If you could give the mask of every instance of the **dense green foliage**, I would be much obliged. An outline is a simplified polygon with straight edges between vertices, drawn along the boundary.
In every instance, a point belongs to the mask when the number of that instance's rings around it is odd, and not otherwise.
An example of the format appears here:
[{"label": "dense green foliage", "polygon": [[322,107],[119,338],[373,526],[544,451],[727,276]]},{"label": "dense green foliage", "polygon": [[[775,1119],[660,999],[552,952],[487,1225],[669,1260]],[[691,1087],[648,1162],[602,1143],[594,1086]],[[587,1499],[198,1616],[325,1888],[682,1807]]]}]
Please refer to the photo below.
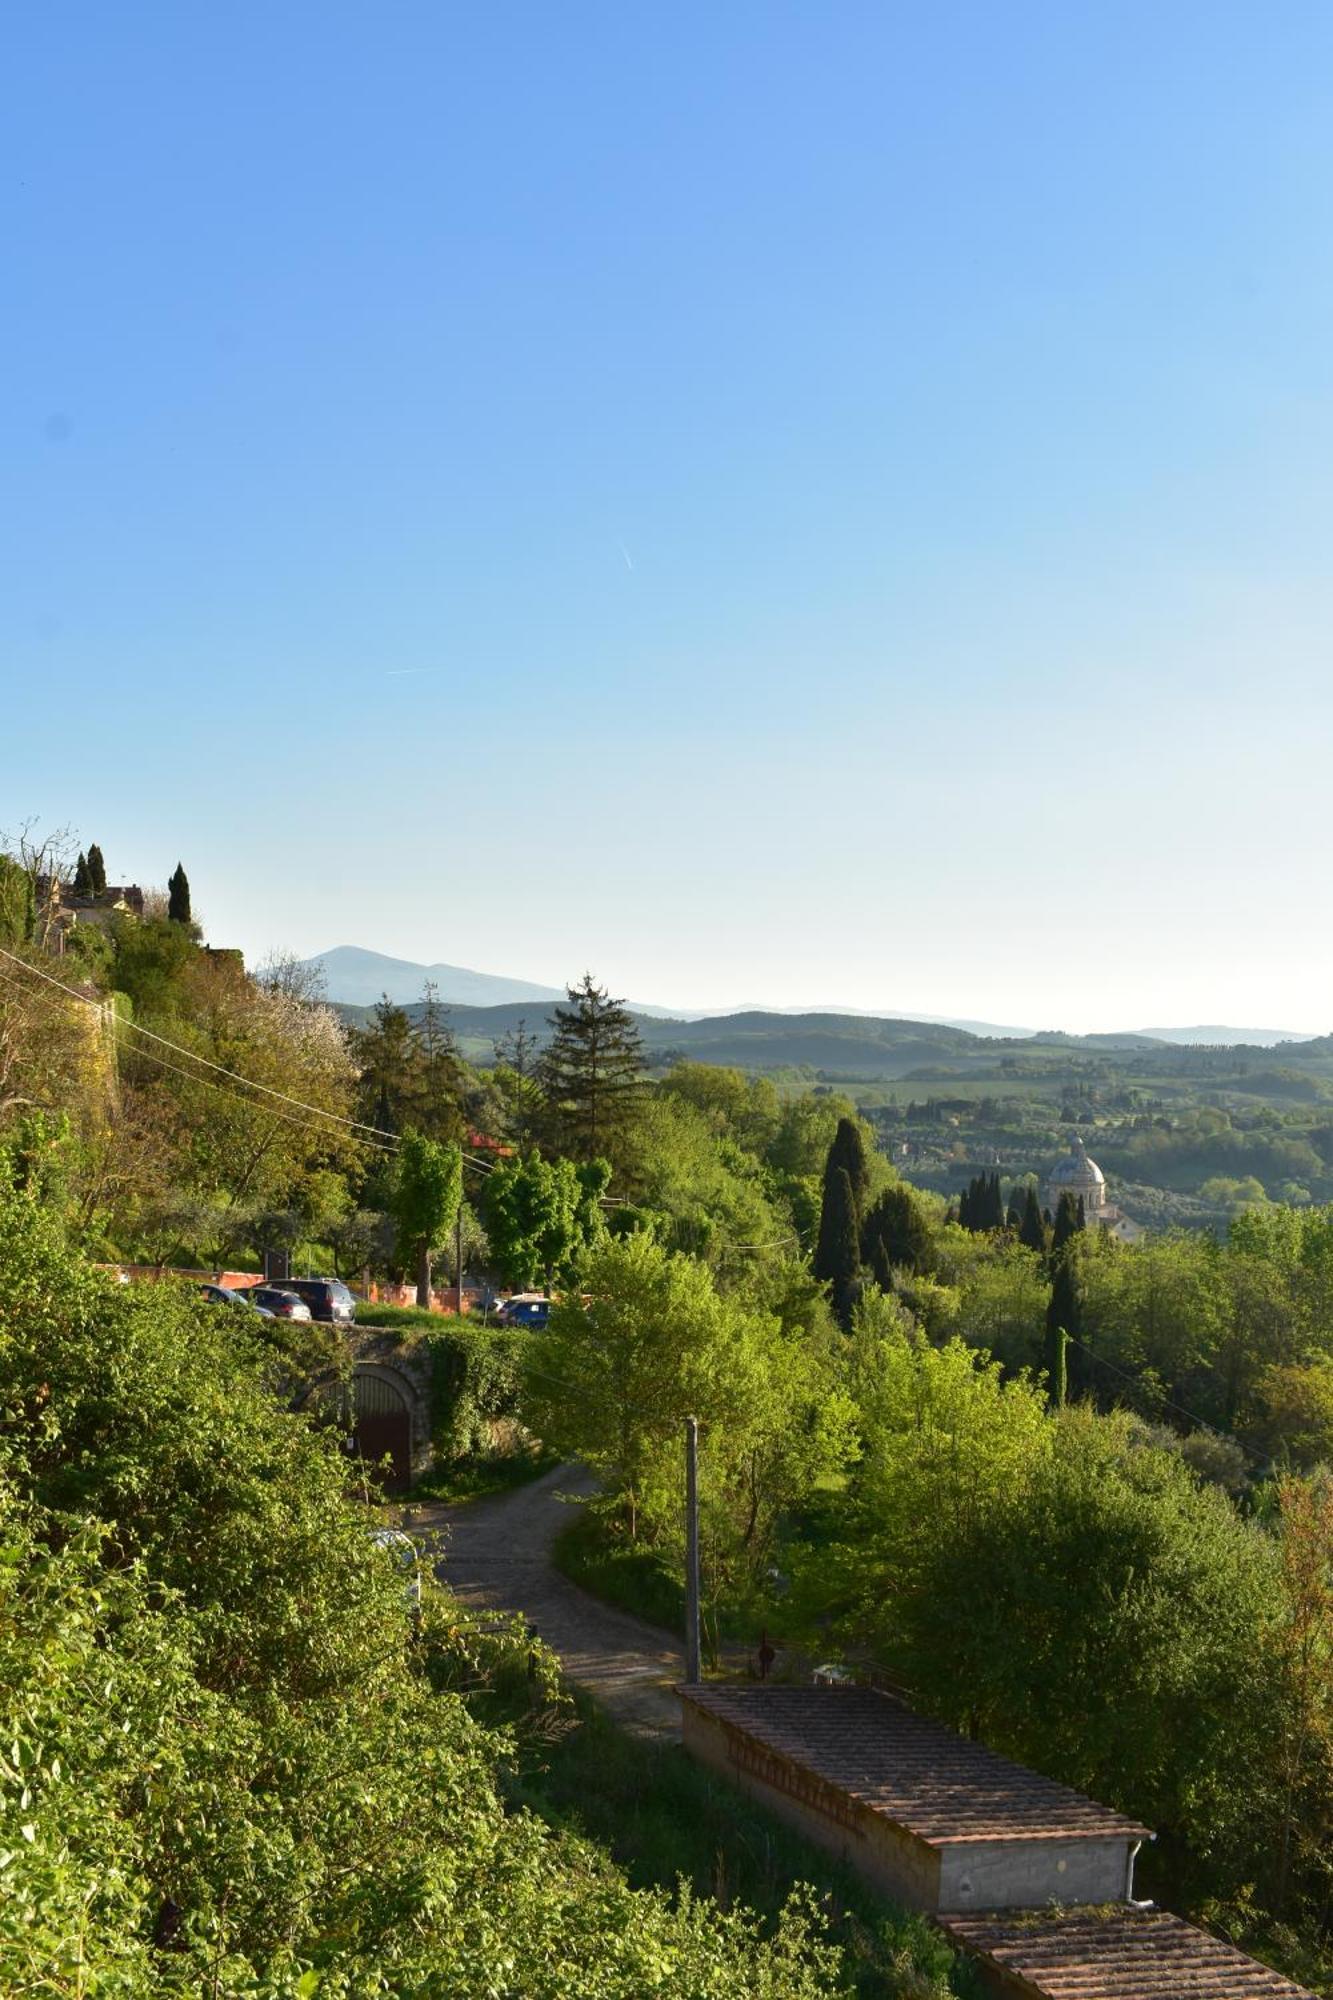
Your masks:
[{"label": "dense green foliage", "polygon": [[611,1179],[611,1163],[597,1160],[577,1165],[569,1159],[544,1160],[538,1153],[497,1163],[484,1183],[483,1209],[492,1264],[505,1283],[520,1291],[569,1275],[574,1263],[605,1234],[606,1225],[600,1203]]},{"label": "dense green foliage", "polygon": [[462,1184],[462,1159],[458,1147],[447,1145],[409,1127],[401,1137],[388,1195],[405,1260],[416,1263],[418,1307],[430,1307],[433,1253],[445,1239],[458,1214]]},{"label": "dense green foliage", "polygon": [[927,1920],[886,1906],[850,1868],[811,1845],[676,1746],[653,1745],[615,1729],[588,1703],[579,1703],[585,1726],[562,1740],[544,1766],[523,1781],[521,1797],[557,1826],[578,1829],[605,1843],[635,1885],[672,1887],[683,1878],[694,1892],[777,1916],[797,1883],[819,1881],[833,1939],[843,1946],[850,1991],[877,2000],[895,1993],[917,2000],[940,2000],[948,1992],[976,1992],[968,1966],[955,1960],[943,1937]]},{"label": "dense green foliage", "polygon": [[510,1688],[517,1717],[531,1699],[522,1634],[483,1636],[430,1588],[414,1620],[397,1563],[377,1547],[362,1509],[344,1496],[340,1454],[274,1394],[266,1353],[172,1288],[124,1292],[72,1262],[50,1215],[25,1194],[0,1193],[0,1505],[4,1529],[0,1584],[0,1987],[11,1993],[362,1995],[411,1991],[464,1995],[815,1995],[836,1985],[835,1963],[793,1906],[764,1943],[744,1912],[632,1890],[596,1850],[504,1806],[500,1783],[524,1739],[478,1724],[456,1688],[489,1688],[492,1713]]},{"label": "dense green foliage", "polygon": [[[27,1688],[50,1655],[50,1692],[13,1718],[62,1760],[21,1798],[10,1944],[54,1965],[81,1933],[110,1990],[197,1982],[205,1958],[236,1991],[287,1992],[314,1968],[333,1993],[397,1989],[558,1991],[557,1964],[595,1965],[598,1991],[653,1991],[674,1952],[700,1992],[729,1991],[744,1937],[655,1902],[620,1973],[601,1969],[628,1892],[605,1868],[503,1811],[495,1740],[439,1694],[463,1674],[435,1599],[416,1640],[404,1626],[401,1583],[370,1558],[335,1455],[282,1402],[335,1357],[280,1327],[258,1343],[164,1288],[150,1298],[100,1286],[59,1245],[150,1263],[221,1262],[281,1244],[309,1264],[397,1277],[461,1215],[468,1273],[558,1292],[548,1331],[532,1337],[379,1309],[385,1332],[431,1347],[440,1476],[485,1483],[501,1449],[527,1470],[540,1448],[584,1457],[605,1485],[572,1553],[587,1581],[663,1617],[680,1604],[682,1418],[699,1416],[708,1628],[890,1670],[919,1703],[1160,1828],[1144,1878],[1277,1955],[1311,1985],[1328,1984],[1333,1796],[1333,1270],[1333,1140],[1319,1047],[1247,1071],[1236,1052],[1125,1052],[1153,1088],[1062,1042],[989,1049],[995,1091],[871,1105],[892,1164],[846,1097],[681,1059],[652,1081],[622,1010],[588,979],[557,1013],[549,1061],[516,1032],[485,1069],[466,1061],[433,995],[414,1013],[385,1004],[350,1035],[290,964],[255,976],[151,908],[78,933],[62,963],[81,1000],[14,973],[0,991],[0,1154],[16,1184],[0,1302],[0,1486],[25,1624],[0,1632],[10,1683]],[[1151,1169],[1201,1228],[1161,1228],[1127,1248],[1064,1202],[1047,1225],[1034,1176],[1076,1128],[1110,1168]],[[38,876],[11,858],[0,870],[0,925],[23,964],[46,966]],[[501,1924],[476,1913],[487,1873],[514,1902],[511,1972],[496,1972]],[[376,1814],[404,1837],[374,1880],[348,1858]],[[802,1992],[812,1960],[800,1973],[761,1957],[755,1990]],[[81,1789],[43,1818],[48,1786],[74,1767]],[[1198,1086],[1162,1108],[1170,1062]],[[446,1805],[459,1830],[448,1856],[432,1852]],[[116,1737],[120,1714],[136,1717],[144,1753]],[[80,1904],[97,1853],[106,1887]],[[410,1769],[396,1727],[428,1751]],[[375,1774],[356,1794],[339,1759]]]}]

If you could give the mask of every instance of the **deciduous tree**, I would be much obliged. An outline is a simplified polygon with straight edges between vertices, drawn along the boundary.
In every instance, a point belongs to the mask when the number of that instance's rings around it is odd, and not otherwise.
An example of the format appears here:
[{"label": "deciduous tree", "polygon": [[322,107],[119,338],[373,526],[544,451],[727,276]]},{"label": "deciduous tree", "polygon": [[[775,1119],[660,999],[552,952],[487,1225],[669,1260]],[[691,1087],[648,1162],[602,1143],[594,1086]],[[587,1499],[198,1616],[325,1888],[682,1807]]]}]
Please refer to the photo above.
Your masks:
[{"label": "deciduous tree", "polygon": [[401,1137],[391,1194],[392,1210],[400,1232],[400,1242],[417,1267],[416,1300],[419,1307],[431,1307],[432,1257],[454,1223],[461,1197],[462,1157],[457,1145],[447,1145],[409,1128]]}]

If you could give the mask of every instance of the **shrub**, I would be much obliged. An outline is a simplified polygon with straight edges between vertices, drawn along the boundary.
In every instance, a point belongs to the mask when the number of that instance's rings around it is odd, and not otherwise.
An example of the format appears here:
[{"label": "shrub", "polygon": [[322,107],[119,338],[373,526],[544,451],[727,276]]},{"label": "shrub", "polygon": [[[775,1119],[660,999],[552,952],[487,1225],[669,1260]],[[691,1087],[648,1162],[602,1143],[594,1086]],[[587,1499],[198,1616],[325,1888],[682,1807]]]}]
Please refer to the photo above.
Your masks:
[{"label": "shrub", "polygon": [[280,1365],[246,1330],[171,1287],[117,1288],[72,1258],[37,1202],[0,1184],[0,1992],[241,1995],[266,2000],[400,1993],[637,1996],[676,1992],[802,1998],[834,1990],[838,1966],[802,1902],[762,1935],[755,1918],[692,1899],[635,1892],[597,1850],[504,1807],[496,1777],[516,1738],[480,1727],[456,1687],[491,1685],[487,1640],[431,1585],[414,1620],[398,1565],[375,1544],[334,1445],[274,1391]]}]

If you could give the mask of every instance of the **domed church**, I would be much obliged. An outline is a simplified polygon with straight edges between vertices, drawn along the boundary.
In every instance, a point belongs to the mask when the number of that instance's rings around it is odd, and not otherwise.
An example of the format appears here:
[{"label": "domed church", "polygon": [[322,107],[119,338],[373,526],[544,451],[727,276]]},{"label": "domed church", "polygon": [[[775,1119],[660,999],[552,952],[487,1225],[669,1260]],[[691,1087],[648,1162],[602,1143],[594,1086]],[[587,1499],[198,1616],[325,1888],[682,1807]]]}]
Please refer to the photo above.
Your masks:
[{"label": "domed church", "polygon": [[1062,1195],[1068,1193],[1075,1202],[1083,1201],[1086,1220],[1090,1224],[1103,1213],[1107,1205],[1105,1177],[1099,1166],[1088,1156],[1081,1136],[1075,1135],[1070,1153],[1052,1169],[1046,1188],[1045,1203],[1054,1215]]},{"label": "domed church", "polygon": [[1082,1137],[1075,1134],[1069,1154],[1051,1170],[1045,1189],[1044,1203],[1053,1217],[1062,1195],[1069,1194],[1075,1203],[1082,1201],[1087,1227],[1100,1226],[1123,1242],[1134,1242],[1143,1235],[1142,1228],[1108,1200],[1105,1176],[1100,1167],[1088,1156]]}]

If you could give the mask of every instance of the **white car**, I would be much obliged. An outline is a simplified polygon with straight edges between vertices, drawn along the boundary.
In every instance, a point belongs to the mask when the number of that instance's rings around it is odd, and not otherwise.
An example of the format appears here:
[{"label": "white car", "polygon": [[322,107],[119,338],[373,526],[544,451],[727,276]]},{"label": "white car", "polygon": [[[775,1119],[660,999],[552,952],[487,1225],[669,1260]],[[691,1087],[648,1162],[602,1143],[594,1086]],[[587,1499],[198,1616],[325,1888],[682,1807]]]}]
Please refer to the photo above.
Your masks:
[{"label": "white car", "polygon": [[414,1616],[419,1614],[422,1598],[421,1562],[418,1549],[410,1537],[400,1530],[388,1527],[379,1527],[372,1531],[371,1540],[395,1561],[404,1575],[406,1598]]}]

